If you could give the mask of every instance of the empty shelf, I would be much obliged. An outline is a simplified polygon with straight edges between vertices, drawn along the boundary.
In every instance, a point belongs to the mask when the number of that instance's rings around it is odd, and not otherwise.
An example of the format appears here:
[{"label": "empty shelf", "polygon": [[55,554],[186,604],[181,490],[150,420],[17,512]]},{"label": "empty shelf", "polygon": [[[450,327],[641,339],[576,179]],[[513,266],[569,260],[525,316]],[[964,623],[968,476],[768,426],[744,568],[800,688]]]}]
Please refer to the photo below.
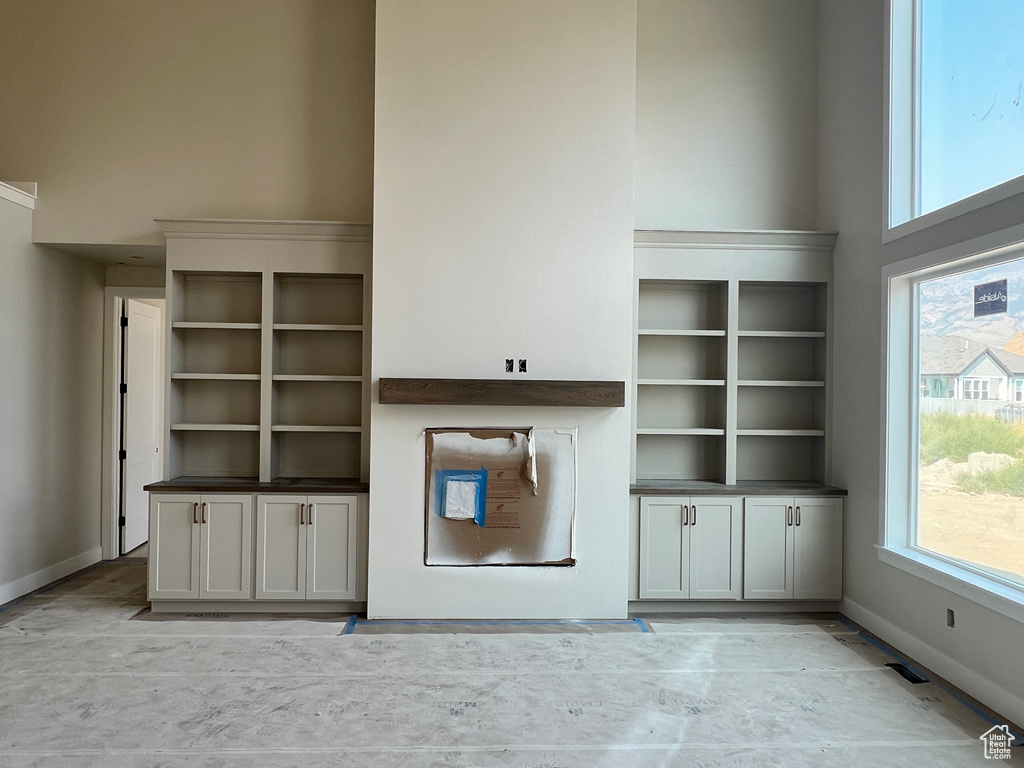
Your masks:
[{"label": "empty shelf", "polygon": [[345,433],[357,433],[362,431],[361,426],[343,426],[321,425],[275,425],[271,427],[273,432],[322,432]]},{"label": "empty shelf", "polygon": [[170,376],[175,380],[211,380],[234,381],[256,381],[260,380],[260,374],[256,373],[248,374],[220,373],[175,373]]},{"label": "empty shelf", "polygon": [[641,329],[637,332],[639,336],[692,336],[715,337],[724,337],[727,333],[723,330],[658,329]]},{"label": "empty shelf", "polygon": [[259,431],[259,425],[255,424],[206,423],[177,423],[171,425],[171,430],[178,431],[215,431],[232,432]]},{"label": "empty shelf", "polygon": [[261,330],[261,323],[212,322],[176,321],[172,323],[172,328],[177,329],[209,329],[232,330]]},{"label": "empty shelf", "polygon": [[274,323],[273,329],[279,331],[332,331],[359,332],[363,331],[363,325],[315,324]]},{"label": "empty shelf", "polygon": [[725,386],[725,380],[721,379],[637,379],[636,384],[640,386]]},{"label": "empty shelf", "polygon": [[737,382],[738,386],[761,387],[824,387],[826,382],[819,380],[751,380],[741,380]]}]

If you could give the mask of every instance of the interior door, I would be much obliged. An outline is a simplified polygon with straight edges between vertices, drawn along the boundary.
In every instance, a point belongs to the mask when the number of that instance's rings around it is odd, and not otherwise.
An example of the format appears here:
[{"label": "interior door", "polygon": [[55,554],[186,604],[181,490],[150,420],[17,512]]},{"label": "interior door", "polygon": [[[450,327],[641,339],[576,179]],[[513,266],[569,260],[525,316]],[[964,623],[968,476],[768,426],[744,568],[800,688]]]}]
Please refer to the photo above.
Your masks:
[{"label": "interior door", "polygon": [[124,520],[121,529],[121,554],[128,553],[148,540],[148,498],[143,486],[161,479],[159,448],[162,433],[161,402],[162,358],[161,351],[162,313],[159,308],[130,299],[126,301],[128,320],[124,342],[124,380],[127,385],[123,426],[125,457],[123,465],[122,507]]}]

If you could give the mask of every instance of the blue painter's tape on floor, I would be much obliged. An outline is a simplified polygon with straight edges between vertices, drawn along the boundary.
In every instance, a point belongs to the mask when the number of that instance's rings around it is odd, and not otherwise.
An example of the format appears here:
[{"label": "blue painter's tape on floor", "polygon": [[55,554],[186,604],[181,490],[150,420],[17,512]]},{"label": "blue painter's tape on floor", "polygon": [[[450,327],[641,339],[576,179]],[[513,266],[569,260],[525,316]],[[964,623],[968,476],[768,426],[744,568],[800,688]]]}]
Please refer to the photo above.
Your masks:
[{"label": "blue painter's tape on floor", "polygon": [[[873,638],[866,635],[857,627],[843,619],[839,617],[838,622],[852,631],[874,647],[903,664],[916,675],[926,679],[934,684],[959,703],[987,722],[993,725],[1004,725],[982,710],[953,691],[928,677],[925,673],[914,665],[908,660]],[[1024,736],[1015,733],[1014,747],[1024,747]]]},{"label": "blue painter's tape on floor", "polygon": [[650,633],[650,631],[642,619],[636,616],[633,621],[638,625],[642,633]]},{"label": "blue painter's tape on floor", "polygon": [[349,635],[353,633],[358,619],[357,615],[353,614],[349,619],[341,635]]}]

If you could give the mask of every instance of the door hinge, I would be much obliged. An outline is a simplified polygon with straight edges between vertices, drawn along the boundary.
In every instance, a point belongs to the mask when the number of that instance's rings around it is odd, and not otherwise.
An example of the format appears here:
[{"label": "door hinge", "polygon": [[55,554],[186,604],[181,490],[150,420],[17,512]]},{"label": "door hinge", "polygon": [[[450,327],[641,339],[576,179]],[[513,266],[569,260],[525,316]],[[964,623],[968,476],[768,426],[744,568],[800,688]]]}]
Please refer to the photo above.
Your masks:
[{"label": "door hinge", "polygon": [[125,383],[120,383],[119,387],[119,391],[122,395],[127,393],[127,384]]},{"label": "door hinge", "polygon": [[120,515],[118,520],[119,524],[120,527],[124,527],[126,524],[126,518],[124,515]]},{"label": "door hinge", "polygon": [[129,326],[128,325],[128,319],[125,315],[120,318],[120,327],[124,328]]},{"label": "door hinge", "polygon": [[127,459],[126,450],[123,450],[123,449],[118,451],[118,460],[123,461]]}]

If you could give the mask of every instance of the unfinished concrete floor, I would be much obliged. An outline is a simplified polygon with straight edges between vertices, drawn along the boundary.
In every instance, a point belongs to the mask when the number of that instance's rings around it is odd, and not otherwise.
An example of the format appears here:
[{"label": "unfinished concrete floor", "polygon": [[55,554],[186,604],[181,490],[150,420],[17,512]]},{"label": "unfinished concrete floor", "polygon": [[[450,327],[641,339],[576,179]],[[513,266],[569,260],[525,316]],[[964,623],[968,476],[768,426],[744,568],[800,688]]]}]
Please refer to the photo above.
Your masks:
[{"label": "unfinished concrete floor", "polygon": [[391,634],[352,632],[347,616],[328,619],[222,619],[131,620],[145,605],[145,564],[117,562],[103,565],[8,607],[0,614],[0,763],[4,767],[263,768],[350,766],[515,766],[574,768],[652,766],[987,766],[978,737],[992,725],[933,682],[914,686],[883,665],[892,659],[839,620],[650,619],[647,634],[637,625],[616,631],[537,634],[526,624],[500,634],[409,632],[394,624]]}]

